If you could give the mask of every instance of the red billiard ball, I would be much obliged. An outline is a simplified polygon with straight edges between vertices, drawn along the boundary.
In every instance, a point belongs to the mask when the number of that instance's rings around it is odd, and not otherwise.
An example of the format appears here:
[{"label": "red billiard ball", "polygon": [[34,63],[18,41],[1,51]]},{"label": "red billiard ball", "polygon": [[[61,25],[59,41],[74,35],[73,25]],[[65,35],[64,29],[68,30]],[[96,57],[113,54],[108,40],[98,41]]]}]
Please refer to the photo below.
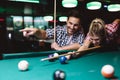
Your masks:
[{"label": "red billiard ball", "polygon": [[66,75],[64,71],[60,70],[56,70],[53,75],[53,79],[56,80],[65,80]]},{"label": "red billiard ball", "polygon": [[67,62],[67,58],[65,56],[61,56],[60,58],[59,56],[59,60],[61,64],[66,64]]},{"label": "red billiard ball", "polygon": [[104,65],[101,70],[101,74],[105,77],[108,78],[112,78],[114,75],[114,67],[111,65]]}]

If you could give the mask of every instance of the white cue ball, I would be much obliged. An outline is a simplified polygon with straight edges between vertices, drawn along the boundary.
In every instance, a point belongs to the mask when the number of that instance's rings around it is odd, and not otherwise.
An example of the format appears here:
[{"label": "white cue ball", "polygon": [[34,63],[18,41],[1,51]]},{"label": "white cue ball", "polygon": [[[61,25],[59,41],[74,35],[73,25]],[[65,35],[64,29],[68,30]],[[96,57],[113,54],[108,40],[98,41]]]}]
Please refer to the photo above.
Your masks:
[{"label": "white cue ball", "polygon": [[21,60],[18,64],[18,69],[22,71],[23,71],[27,70],[29,65],[28,61],[24,60]]},{"label": "white cue ball", "polygon": [[54,57],[56,57],[60,55],[58,53],[54,53]]}]

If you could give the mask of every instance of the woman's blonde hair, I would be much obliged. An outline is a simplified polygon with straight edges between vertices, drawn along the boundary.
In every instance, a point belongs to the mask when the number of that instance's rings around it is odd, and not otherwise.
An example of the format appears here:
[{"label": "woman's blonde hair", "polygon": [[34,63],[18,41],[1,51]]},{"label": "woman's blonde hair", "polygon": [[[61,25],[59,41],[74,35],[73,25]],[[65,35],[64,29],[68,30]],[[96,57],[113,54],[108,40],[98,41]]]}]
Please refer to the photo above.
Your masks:
[{"label": "woman's blonde hair", "polygon": [[89,35],[92,36],[98,36],[100,39],[100,45],[106,45],[107,44],[106,40],[107,38],[107,34],[105,28],[105,23],[102,19],[98,18],[97,18],[93,20],[92,21],[89,28]]},{"label": "woman's blonde hair", "polygon": [[106,38],[106,35],[105,24],[103,20],[99,18],[97,18],[93,20],[92,21],[89,28],[89,35],[92,36],[97,36],[101,38]]}]

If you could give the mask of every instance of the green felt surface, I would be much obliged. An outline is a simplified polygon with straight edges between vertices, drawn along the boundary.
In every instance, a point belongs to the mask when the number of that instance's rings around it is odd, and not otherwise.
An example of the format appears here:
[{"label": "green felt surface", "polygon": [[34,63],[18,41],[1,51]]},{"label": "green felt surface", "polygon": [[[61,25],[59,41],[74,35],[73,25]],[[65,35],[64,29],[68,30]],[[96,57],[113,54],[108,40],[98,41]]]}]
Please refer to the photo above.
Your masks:
[{"label": "green felt surface", "polygon": [[[32,57],[31,56],[27,57],[19,57],[20,54],[19,53],[18,57],[12,58],[6,58],[9,57],[13,57],[15,55],[11,54],[12,56],[5,54],[3,60],[0,60],[0,80],[53,80],[53,77],[52,77],[55,70],[60,69],[64,71],[65,71],[66,75],[66,80],[113,80],[113,79],[118,80],[120,79],[120,50],[117,50],[113,51],[105,51],[101,52],[97,51],[89,52],[90,53],[82,56],[82,57],[75,59],[69,60],[67,64],[61,64],[58,59],[54,62],[45,61],[41,62],[40,60],[43,58],[46,58],[47,56],[48,53],[51,53],[53,51],[47,52],[47,53],[46,55],[40,56],[41,55]],[[115,77],[112,79],[108,79],[103,77],[101,74],[101,70],[102,66],[107,65],[105,64],[109,64],[113,66],[114,66],[115,70]],[[21,61],[22,60],[27,60],[29,63],[29,69],[26,71],[20,71],[17,66],[19,61]],[[35,54],[39,53],[40,54],[44,54],[42,52],[38,52]]]}]

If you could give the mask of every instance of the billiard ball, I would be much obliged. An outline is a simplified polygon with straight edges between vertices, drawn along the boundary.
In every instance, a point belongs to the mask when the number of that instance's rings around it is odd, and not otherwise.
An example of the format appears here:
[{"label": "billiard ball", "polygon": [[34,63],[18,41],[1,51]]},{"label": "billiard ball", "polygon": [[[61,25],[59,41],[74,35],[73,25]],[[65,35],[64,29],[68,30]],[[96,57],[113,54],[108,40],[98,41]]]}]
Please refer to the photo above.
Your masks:
[{"label": "billiard ball", "polygon": [[105,77],[108,78],[112,78],[114,75],[114,67],[111,65],[104,65],[101,70],[101,74]]},{"label": "billiard ball", "polygon": [[53,75],[53,79],[56,80],[65,80],[66,75],[64,71],[60,70],[56,70]]},{"label": "billiard ball", "polygon": [[63,64],[67,63],[67,58],[64,56],[60,56],[59,59],[60,63]]},{"label": "billiard ball", "polygon": [[58,57],[60,55],[58,53],[54,53],[54,57]]},{"label": "billiard ball", "polygon": [[24,71],[28,69],[29,65],[28,61],[25,60],[21,60],[18,64],[18,69],[22,71]]},{"label": "billiard ball", "polygon": [[[54,57],[54,54],[50,54],[49,53],[48,58],[50,58]],[[49,59],[50,62],[54,62],[56,60],[54,59]]]}]

